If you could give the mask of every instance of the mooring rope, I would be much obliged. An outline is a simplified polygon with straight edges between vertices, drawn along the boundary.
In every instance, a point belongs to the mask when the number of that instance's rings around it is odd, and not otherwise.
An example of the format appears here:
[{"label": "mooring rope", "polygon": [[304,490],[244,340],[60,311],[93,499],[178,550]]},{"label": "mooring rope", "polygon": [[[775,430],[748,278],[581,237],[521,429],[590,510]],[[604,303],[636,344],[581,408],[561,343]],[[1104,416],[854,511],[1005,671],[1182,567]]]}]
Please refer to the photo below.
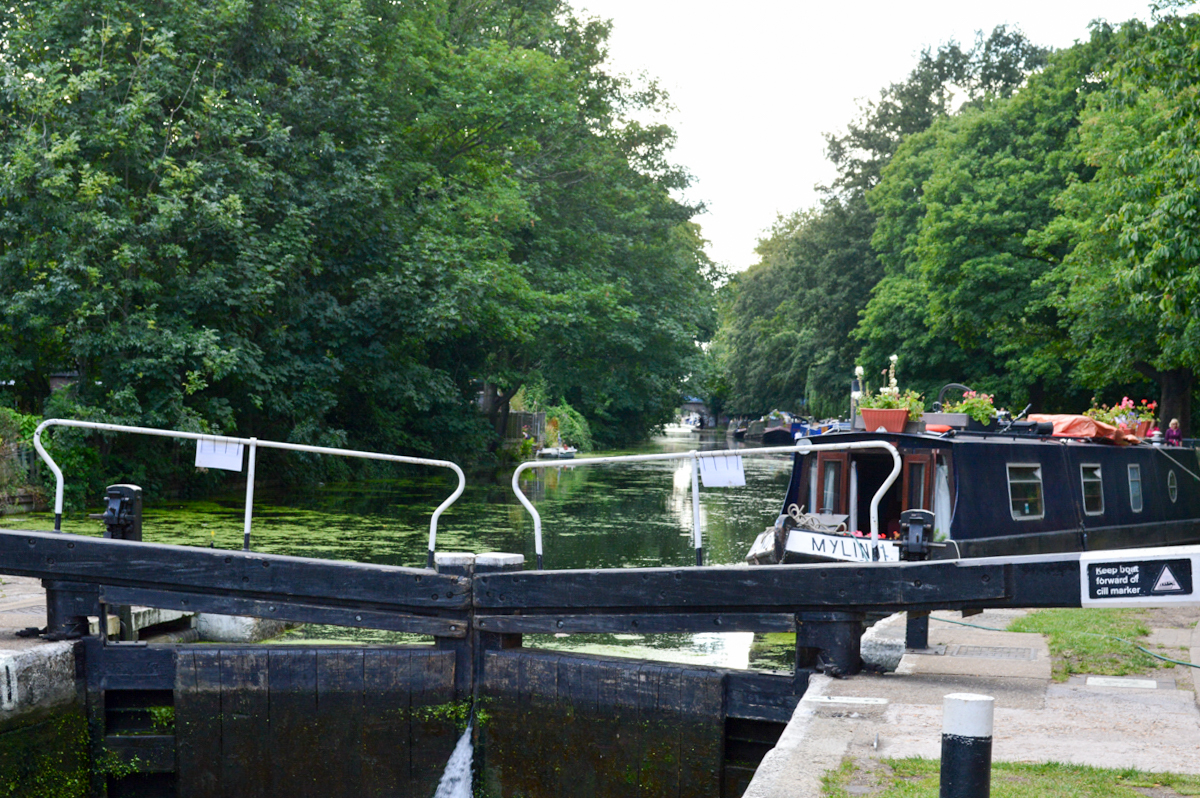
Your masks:
[{"label": "mooring rope", "polygon": [[798,528],[817,532],[830,533],[847,532],[847,526],[845,522],[830,524],[823,521],[815,514],[805,513],[803,507],[793,503],[787,508],[787,514],[796,524]]},{"label": "mooring rope", "polygon": [[1159,452],[1169,460],[1174,463],[1188,474],[1198,481],[1200,481],[1200,476],[1192,472],[1188,468],[1172,457],[1165,451],[1164,447],[1159,446],[1155,446],[1154,449]]}]

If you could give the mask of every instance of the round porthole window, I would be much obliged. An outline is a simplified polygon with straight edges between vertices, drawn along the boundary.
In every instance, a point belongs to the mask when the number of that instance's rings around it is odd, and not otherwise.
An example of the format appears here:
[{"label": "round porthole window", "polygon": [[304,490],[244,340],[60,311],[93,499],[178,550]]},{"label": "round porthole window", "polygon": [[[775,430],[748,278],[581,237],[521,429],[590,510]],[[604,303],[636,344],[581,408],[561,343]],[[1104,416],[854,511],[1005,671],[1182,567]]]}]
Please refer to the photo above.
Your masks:
[{"label": "round porthole window", "polygon": [[1174,503],[1177,501],[1178,490],[1176,473],[1172,469],[1168,475],[1168,491],[1170,500]]}]

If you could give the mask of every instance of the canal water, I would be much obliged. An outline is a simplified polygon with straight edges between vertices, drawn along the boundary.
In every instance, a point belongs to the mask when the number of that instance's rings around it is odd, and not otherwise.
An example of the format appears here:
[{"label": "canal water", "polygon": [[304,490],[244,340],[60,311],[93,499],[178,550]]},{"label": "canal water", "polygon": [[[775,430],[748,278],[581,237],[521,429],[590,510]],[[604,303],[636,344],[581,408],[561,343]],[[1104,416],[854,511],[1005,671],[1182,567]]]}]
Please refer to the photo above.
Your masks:
[{"label": "canal water", "polygon": [[[588,466],[569,464],[524,472],[521,487],[542,515],[544,561],[547,569],[694,565],[690,460]],[[417,567],[425,565],[430,514],[453,490],[457,480],[443,469],[415,469],[398,478],[320,485],[297,492],[280,493],[265,486],[256,488],[251,549],[263,552]],[[706,564],[739,564],[756,536],[775,520],[792,470],[790,455],[743,457],[747,485],[736,488],[700,488]],[[524,553],[528,568],[535,562],[532,518],[512,493],[510,471],[468,475],[465,493],[439,520],[437,551]],[[640,635],[526,636],[527,646],[729,667],[780,667],[786,663],[760,639],[751,654],[754,635],[746,632],[686,635]],[[244,494],[232,489],[241,475],[230,474],[230,494],[203,501],[180,501],[144,496],[144,541],[235,549],[242,548]],[[638,448],[595,455],[638,454],[733,448],[723,435],[677,427]],[[414,642],[410,635],[310,625],[289,633],[279,642]],[[0,518],[6,528],[53,529],[48,513]],[[101,524],[82,513],[64,519],[64,531],[99,535]],[[259,480],[270,480],[260,467]]]}]

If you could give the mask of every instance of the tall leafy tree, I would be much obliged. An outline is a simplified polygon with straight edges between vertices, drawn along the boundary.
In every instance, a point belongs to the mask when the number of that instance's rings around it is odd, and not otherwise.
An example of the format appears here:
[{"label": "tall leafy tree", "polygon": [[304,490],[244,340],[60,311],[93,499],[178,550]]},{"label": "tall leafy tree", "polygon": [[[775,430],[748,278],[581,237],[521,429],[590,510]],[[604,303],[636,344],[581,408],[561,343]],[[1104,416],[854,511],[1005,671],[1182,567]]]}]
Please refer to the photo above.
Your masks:
[{"label": "tall leafy tree", "polygon": [[1178,418],[1189,435],[1192,429],[1193,399],[1200,364],[1200,225],[1195,221],[1200,204],[1195,178],[1200,162],[1195,153],[1200,106],[1195,98],[1200,79],[1198,16],[1165,13],[1149,28],[1133,22],[1123,28],[1124,44],[1107,73],[1103,91],[1094,94],[1082,118],[1080,156],[1097,171],[1093,180],[1072,186],[1062,199],[1064,214],[1059,233],[1077,243],[1058,275],[1063,299],[1071,315],[1071,331],[1080,351],[1082,380],[1098,388],[1141,377],[1155,381],[1159,387],[1161,418]]},{"label": "tall leafy tree", "polygon": [[667,102],[653,86],[638,88],[605,72],[606,22],[575,19],[559,1],[397,4],[378,0],[287,0],[271,3],[90,0],[13,5],[0,18],[4,42],[0,99],[0,281],[0,373],[16,382],[31,410],[47,397],[46,373],[68,368],[80,374],[73,391],[55,397],[55,410],[141,424],[462,455],[490,440],[475,399],[482,389],[496,430],[508,396],[534,374],[589,413],[608,440],[640,436],[665,418],[713,321],[702,241],[688,220],[699,210],[670,198],[687,176],[667,161],[674,134],[665,126],[636,123]]}]

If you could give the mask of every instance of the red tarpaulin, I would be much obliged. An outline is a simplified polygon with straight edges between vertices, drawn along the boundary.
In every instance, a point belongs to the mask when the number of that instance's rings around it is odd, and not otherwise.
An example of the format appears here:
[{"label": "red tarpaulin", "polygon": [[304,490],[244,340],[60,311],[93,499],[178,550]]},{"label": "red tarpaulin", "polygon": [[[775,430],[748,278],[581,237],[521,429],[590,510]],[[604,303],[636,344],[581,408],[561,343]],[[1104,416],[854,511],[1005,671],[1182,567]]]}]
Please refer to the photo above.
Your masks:
[{"label": "red tarpaulin", "polygon": [[1133,433],[1122,428],[1101,422],[1087,416],[1062,414],[1053,415],[1045,414],[1032,414],[1027,417],[1032,422],[1052,422],[1054,429],[1053,435],[1059,437],[1105,439],[1120,444],[1138,443],[1140,439]]}]

